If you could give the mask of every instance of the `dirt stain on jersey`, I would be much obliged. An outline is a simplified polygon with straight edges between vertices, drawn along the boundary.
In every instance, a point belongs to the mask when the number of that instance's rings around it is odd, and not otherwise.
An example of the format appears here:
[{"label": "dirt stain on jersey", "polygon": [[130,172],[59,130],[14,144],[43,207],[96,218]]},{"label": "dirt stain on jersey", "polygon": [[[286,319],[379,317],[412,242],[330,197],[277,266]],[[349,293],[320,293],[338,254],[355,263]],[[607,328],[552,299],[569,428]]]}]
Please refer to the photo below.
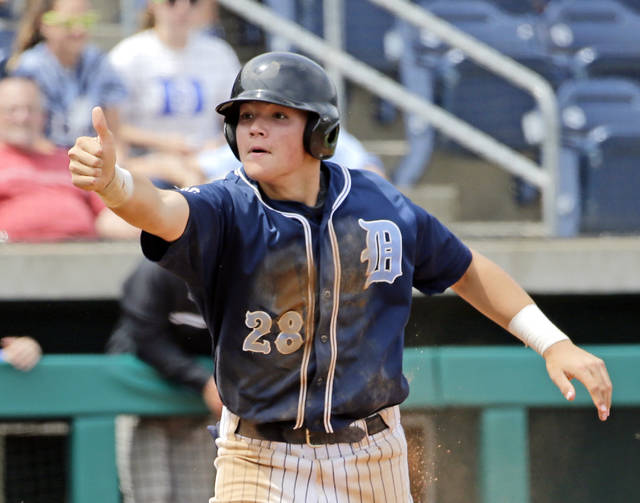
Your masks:
[{"label": "dirt stain on jersey", "polygon": [[315,285],[315,271],[309,271],[306,258],[306,252],[302,244],[291,244],[281,249],[275,250],[267,254],[263,263],[256,273],[256,278],[251,296],[253,302],[269,310],[271,314],[277,316],[285,312],[293,310],[305,317],[309,283]]}]

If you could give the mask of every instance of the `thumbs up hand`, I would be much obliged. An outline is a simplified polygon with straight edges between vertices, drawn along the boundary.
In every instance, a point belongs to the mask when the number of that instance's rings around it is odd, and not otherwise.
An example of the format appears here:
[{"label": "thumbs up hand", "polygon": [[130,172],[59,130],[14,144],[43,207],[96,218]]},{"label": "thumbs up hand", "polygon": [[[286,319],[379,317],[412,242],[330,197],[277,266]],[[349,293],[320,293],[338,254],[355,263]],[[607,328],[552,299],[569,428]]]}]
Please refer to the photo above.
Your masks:
[{"label": "thumbs up hand", "polygon": [[79,137],[68,153],[70,159],[69,168],[72,178],[72,182],[75,186],[85,190],[100,192],[114,179],[116,158],[115,149],[115,141],[113,135],[108,126],[103,110],[99,107],[95,107],[92,111],[93,126],[97,133],[97,137]]}]

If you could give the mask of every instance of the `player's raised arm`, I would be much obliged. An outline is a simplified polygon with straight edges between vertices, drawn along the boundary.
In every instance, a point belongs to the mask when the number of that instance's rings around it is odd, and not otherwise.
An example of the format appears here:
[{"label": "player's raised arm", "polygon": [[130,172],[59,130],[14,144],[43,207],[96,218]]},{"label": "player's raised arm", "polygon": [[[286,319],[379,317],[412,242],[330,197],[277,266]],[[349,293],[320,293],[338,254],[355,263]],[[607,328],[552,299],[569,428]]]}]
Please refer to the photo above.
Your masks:
[{"label": "player's raised arm", "polygon": [[97,137],[80,137],[69,151],[70,162],[69,167],[74,185],[82,189],[96,192],[115,213],[134,226],[172,242],[183,234],[189,215],[189,208],[186,200],[178,191],[158,189],[145,177],[135,176],[116,165],[115,142],[113,135],[109,129],[101,107],[95,107],[92,112],[93,124]]},{"label": "player's raised arm", "polygon": [[472,261],[462,278],[451,288],[459,295],[483,314],[513,334],[544,357],[549,376],[567,399],[572,401],[575,397],[575,390],[570,380],[575,378],[582,382],[589,392],[598,411],[599,418],[604,421],[609,416],[612,392],[612,385],[603,361],[573,344],[540,310],[528,294],[503,270],[489,259],[474,251]]}]

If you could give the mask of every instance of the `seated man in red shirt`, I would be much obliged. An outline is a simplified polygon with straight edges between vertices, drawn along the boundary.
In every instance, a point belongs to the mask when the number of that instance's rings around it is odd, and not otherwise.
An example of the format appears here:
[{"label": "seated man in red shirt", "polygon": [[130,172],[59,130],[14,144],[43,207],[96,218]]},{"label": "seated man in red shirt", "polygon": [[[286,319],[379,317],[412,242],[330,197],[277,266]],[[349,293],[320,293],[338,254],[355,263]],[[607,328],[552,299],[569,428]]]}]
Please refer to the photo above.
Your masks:
[{"label": "seated man in red shirt", "polygon": [[138,230],[118,218],[95,194],[80,190],[72,185],[68,169],[68,159],[66,150],[57,147],[44,136],[45,113],[40,91],[35,82],[24,78],[9,77],[0,80],[0,242],[31,241],[56,241],[82,239],[124,239],[137,237]]}]

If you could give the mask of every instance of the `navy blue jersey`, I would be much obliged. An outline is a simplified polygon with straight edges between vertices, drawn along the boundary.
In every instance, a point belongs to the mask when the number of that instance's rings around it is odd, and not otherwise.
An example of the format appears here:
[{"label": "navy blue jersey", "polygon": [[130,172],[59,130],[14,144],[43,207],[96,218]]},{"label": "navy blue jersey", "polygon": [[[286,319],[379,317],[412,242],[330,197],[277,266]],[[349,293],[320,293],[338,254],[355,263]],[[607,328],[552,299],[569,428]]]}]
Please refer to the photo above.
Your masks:
[{"label": "navy blue jersey", "polygon": [[170,244],[148,233],[141,235],[144,254],[186,279],[213,337],[216,379],[223,403],[236,415],[255,422],[291,421],[293,426],[331,432],[383,408],[403,401],[408,396],[408,384],[402,373],[404,328],[409,318],[413,286],[428,294],[444,291],[464,274],[471,261],[471,251],[437,220],[380,177],[365,171],[352,171],[330,163],[322,163],[328,179],[324,205],[315,210],[300,203],[268,200],[241,168],[220,181],[182,190],[191,211],[183,236]]}]

